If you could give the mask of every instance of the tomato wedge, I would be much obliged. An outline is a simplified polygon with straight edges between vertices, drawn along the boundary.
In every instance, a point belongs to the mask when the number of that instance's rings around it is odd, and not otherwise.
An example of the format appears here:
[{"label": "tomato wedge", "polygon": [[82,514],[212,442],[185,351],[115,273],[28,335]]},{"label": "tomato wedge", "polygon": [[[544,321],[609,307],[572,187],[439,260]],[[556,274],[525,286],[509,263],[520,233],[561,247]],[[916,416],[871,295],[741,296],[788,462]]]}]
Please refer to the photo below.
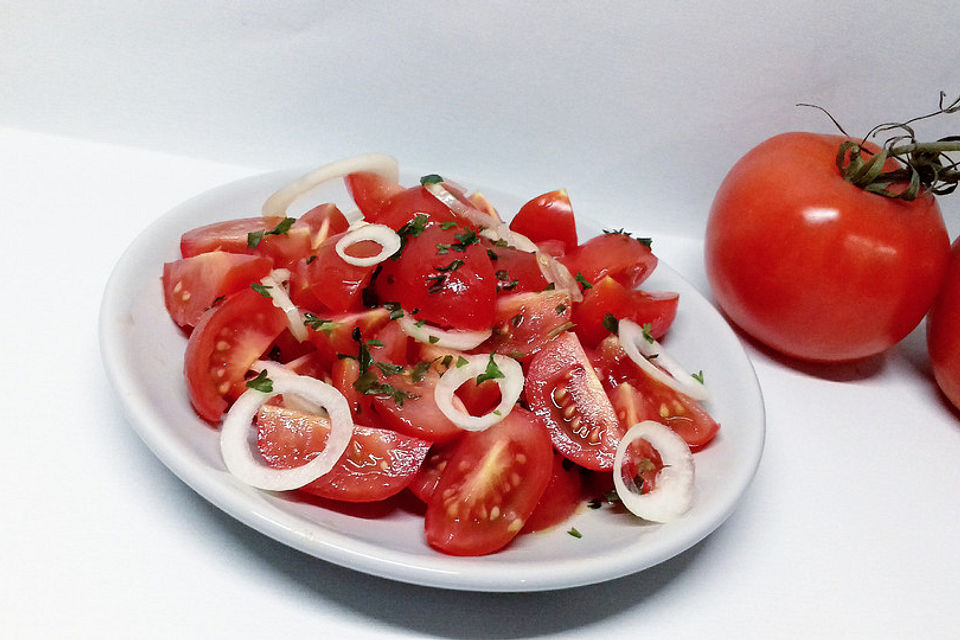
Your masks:
[{"label": "tomato wedge", "polygon": [[560,242],[564,251],[572,250],[578,243],[573,209],[565,188],[538,196],[524,205],[509,224],[510,229],[526,236],[536,243],[555,240]]},{"label": "tomato wedge", "polygon": [[471,556],[489,554],[507,545],[519,532],[536,507],[551,477],[553,451],[549,436],[537,416],[517,406],[505,419],[483,431],[467,433],[460,441],[441,475],[439,483],[428,504],[425,519],[426,541],[436,549],[452,555]]},{"label": "tomato wedge", "polygon": [[380,382],[388,384],[407,396],[401,403],[394,397],[386,395],[373,395],[373,409],[381,418],[384,425],[399,432],[434,442],[447,442],[464,433],[440,411],[434,398],[434,391],[440,377],[434,366],[423,372],[420,380],[414,380],[413,371],[408,370],[403,373],[386,376],[378,369],[374,369]]},{"label": "tomato wedge", "polygon": [[575,334],[565,331],[533,357],[527,370],[526,397],[529,406],[544,422],[558,451],[573,462],[588,469],[605,471],[613,469],[613,461],[622,431],[619,421],[595,371]]},{"label": "tomato wedge", "polygon": [[348,192],[366,219],[372,220],[387,201],[405,190],[401,185],[387,180],[378,174],[370,172],[356,172],[348,175],[343,179]]},{"label": "tomato wedge", "polygon": [[522,533],[527,533],[545,530],[564,521],[572,515],[583,501],[583,491],[581,475],[578,467],[559,454],[554,454],[551,476],[547,486],[536,507],[522,529]]},{"label": "tomato wedge", "polygon": [[217,422],[227,408],[245,389],[245,377],[251,365],[260,357],[287,326],[287,316],[270,301],[249,287],[232,295],[206,313],[192,332],[187,345],[185,357],[185,372],[190,400],[194,408],[201,417],[211,422]]},{"label": "tomato wedge", "polygon": [[362,309],[362,291],[369,283],[377,266],[358,266],[344,261],[336,251],[336,242],[345,235],[341,233],[329,237],[320,244],[309,257],[299,260],[291,267],[290,296],[294,303],[315,313],[343,313]]},{"label": "tomato wedge", "polygon": [[[399,492],[409,484],[426,456],[429,446],[428,442],[386,430],[355,424],[353,435],[346,451],[331,471],[298,490],[321,497],[350,502],[371,502],[385,499]],[[269,466],[282,469],[295,467],[306,463],[315,453],[323,450],[330,428],[326,418],[279,406],[264,405],[256,416],[258,448]]]},{"label": "tomato wedge", "polygon": [[497,298],[493,334],[488,344],[482,347],[484,352],[495,351],[520,359],[526,358],[540,350],[556,336],[568,327],[572,316],[572,303],[569,293],[562,291],[541,291],[520,293]]},{"label": "tomato wedge", "polygon": [[611,233],[607,232],[591,239],[559,258],[575,278],[579,274],[593,286],[608,274],[628,289],[635,289],[654,271],[658,261],[648,244],[625,233]]},{"label": "tomato wedge", "polygon": [[611,333],[607,320],[607,314],[612,315],[615,328],[617,321],[625,318],[636,322],[639,326],[650,325],[650,335],[657,340],[664,335],[675,318],[680,296],[674,292],[648,292],[641,290],[629,290],[610,276],[606,276],[584,292],[584,300],[575,308],[572,320],[576,326],[575,331],[583,344],[588,347],[594,347]]},{"label": "tomato wedge", "polygon": [[162,280],[165,305],[172,319],[181,327],[192,327],[197,323],[204,312],[220,299],[258,281],[269,273],[272,267],[271,259],[263,257],[229,253],[221,251],[214,251],[164,264]]}]

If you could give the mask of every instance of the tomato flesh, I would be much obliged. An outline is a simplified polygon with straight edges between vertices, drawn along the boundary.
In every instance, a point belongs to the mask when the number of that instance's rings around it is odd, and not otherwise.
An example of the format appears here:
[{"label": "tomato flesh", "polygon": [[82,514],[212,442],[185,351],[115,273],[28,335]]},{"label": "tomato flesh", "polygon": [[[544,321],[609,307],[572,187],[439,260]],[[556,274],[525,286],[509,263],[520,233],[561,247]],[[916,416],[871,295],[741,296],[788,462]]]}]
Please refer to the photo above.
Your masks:
[{"label": "tomato flesh", "polygon": [[928,315],[927,329],[927,345],[936,382],[945,395],[955,407],[960,408],[960,330],[960,253],[960,238],[952,246],[950,260],[942,288]]},{"label": "tomato flesh", "polygon": [[553,455],[550,439],[542,423],[534,414],[516,406],[506,418],[484,431],[467,433],[460,441],[441,475],[439,483],[429,501],[425,517],[426,541],[434,548],[452,555],[485,555],[503,548],[517,535],[536,507],[550,479]]},{"label": "tomato flesh", "polygon": [[530,533],[544,530],[563,522],[575,512],[583,500],[583,492],[581,476],[579,469],[560,454],[555,454],[553,460],[550,479],[536,507],[522,529],[522,533]]},{"label": "tomato flesh", "polygon": [[612,277],[628,289],[635,289],[652,273],[658,262],[649,245],[624,233],[605,233],[587,241],[559,259],[565,265],[575,278],[579,273],[592,286],[606,276]]},{"label": "tomato flesh", "polygon": [[[410,483],[426,456],[429,446],[427,442],[387,430],[359,425],[354,426],[353,434],[345,452],[331,471],[298,490],[321,497],[350,502],[368,502],[386,499],[402,490]],[[261,408],[256,417],[258,447],[267,465],[279,469],[287,469],[302,465],[325,447],[330,428],[327,418],[279,406],[266,405]]]},{"label": "tomato flesh", "polygon": [[569,332],[564,332],[534,356],[528,367],[525,393],[528,405],[546,424],[556,449],[567,458],[585,468],[595,470],[611,470],[622,430],[612,406],[594,369],[575,335]]},{"label": "tomato flesh", "polygon": [[533,242],[556,241],[560,242],[565,252],[571,250],[578,245],[575,221],[572,207],[566,190],[562,189],[544,194],[524,204],[510,223],[509,228],[530,238]]},{"label": "tomato flesh", "polygon": [[269,273],[272,267],[272,261],[264,257],[228,253],[221,251],[214,251],[164,264],[162,280],[165,305],[172,319],[181,327],[191,327],[196,325],[203,313],[220,299],[258,281]]},{"label": "tomato flesh", "polygon": [[500,297],[496,303],[493,335],[488,345],[483,346],[484,351],[496,351],[522,360],[538,352],[557,335],[562,332],[571,320],[573,306],[569,293],[562,291],[542,291],[521,293]]},{"label": "tomato flesh", "polygon": [[[610,333],[609,322],[615,323],[621,319],[629,319],[642,326],[649,324],[649,334],[657,340],[664,335],[675,318],[679,299],[679,294],[672,292],[648,292],[641,290],[629,290],[609,276],[605,276],[591,288],[585,291],[583,301],[575,308],[572,320],[576,324],[575,331],[585,346],[594,347]],[[612,315],[612,320],[607,318],[607,314]]]},{"label": "tomato flesh", "polygon": [[378,174],[370,172],[356,172],[345,177],[344,181],[348,192],[366,219],[374,219],[384,204],[394,196],[405,190],[401,185],[388,181]]},{"label": "tomato flesh", "polygon": [[194,408],[201,417],[211,422],[217,422],[227,408],[245,389],[245,377],[251,365],[260,357],[287,326],[287,316],[268,299],[247,287],[232,295],[206,313],[195,328],[188,341],[185,357],[185,372],[190,400]]}]

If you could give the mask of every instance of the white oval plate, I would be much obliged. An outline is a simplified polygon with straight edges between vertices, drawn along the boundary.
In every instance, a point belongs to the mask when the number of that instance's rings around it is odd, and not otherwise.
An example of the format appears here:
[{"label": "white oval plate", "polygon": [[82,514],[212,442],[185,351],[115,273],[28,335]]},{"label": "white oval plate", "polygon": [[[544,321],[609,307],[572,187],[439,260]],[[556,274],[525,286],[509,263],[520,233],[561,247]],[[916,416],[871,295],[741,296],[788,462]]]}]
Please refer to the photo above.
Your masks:
[{"label": "white oval plate", "polygon": [[[736,336],[707,300],[662,262],[644,288],[680,291],[679,314],[664,343],[692,371],[703,370],[714,399],[708,408],[722,426],[717,438],[696,456],[696,491],[692,509],[678,521],[663,525],[647,523],[610,509],[582,510],[569,521],[546,532],[518,537],[506,550],[485,557],[467,558],[447,556],[432,550],[424,541],[422,518],[400,509],[376,519],[361,518],[245,486],[226,471],[219,453],[218,431],[198,418],[189,403],[182,371],[186,340],[164,309],[160,277],[163,263],[179,258],[179,237],[186,230],[218,220],[259,215],[260,206],[272,192],[300,174],[288,171],[261,175],[216,188],[179,205],[149,226],[122,255],[106,287],[100,317],[101,350],[106,370],[133,427],[162,462],[204,498],[242,522],[283,543],[324,560],[370,574],[421,585],[476,591],[533,591],[572,587],[613,579],[648,568],[686,550],[717,528],[730,514],[755,473],[764,443],[764,412],[759,386],[751,365]],[[315,201],[345,202],[345,192],[339,183],[315,191]],[[503,212],[515,212],[524,201],[503,194],[484,192]],[[601,228],[578,216],[581,239],[600,233]],[[582,532],[582,540],[567,534],[571,526]],[[406,184],[415,184],[416,176],[403,175]]]}]

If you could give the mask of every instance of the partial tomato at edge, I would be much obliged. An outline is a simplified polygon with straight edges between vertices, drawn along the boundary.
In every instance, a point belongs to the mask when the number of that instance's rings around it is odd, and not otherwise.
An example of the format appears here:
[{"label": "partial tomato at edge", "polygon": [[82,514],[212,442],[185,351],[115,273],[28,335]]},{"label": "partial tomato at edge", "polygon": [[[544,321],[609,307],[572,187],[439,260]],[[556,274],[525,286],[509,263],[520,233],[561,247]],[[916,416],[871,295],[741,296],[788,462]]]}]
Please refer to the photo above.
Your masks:
[{"label": "partial tomato at edge", "polygon": [[[708,221],[705,245],[705,265],[715,300],[731,320],[757,340],[786,355],[810,361],[848,361],[880,353],[907,335],[919,322],[934,299],[946,267],[949,240],[936,199],[925,190],[912,202],[875,195],[843,180],[835,161],[843,136],[789,132],[769,139],[747,153],[729,172],[715,196]],[[897,166],[894,160],[888,160],[888,168]]]},{"label": "partial tomato at edge", "polygon": [[960,238],[953,243],[949,265],[940,291],[929,313],[926,329],[928,348],[934,376],[940,388],[953,405],[960,410]]}]

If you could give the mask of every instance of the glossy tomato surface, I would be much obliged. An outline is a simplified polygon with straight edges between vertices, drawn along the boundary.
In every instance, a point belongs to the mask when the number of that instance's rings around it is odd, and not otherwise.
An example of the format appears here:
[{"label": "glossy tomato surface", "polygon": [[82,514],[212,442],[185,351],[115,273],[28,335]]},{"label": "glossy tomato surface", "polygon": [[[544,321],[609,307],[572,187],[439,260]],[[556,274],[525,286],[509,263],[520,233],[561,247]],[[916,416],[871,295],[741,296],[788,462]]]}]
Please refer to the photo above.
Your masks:
[{"label": "glossy tomato surface", "polygon": [[927,325],[927,336],[928,348],[935,378],[940,388],[953,405],[960,408],[960,238],[952,246],[949,266],[940,292],[929,313]]},{"label": "glossy tomato surface", "polygon": [[716,302],[733,322],[759,341],[786,355],[810,361],[846,361],[877,354],[901,339],[917,325],[936,295],[946,264],[949,241],[936,199],[925,192],[911,202],[871,194],[843,180],[835,160],[843,137],[790,132],[769,139],[746,154],[727,175],[714,199],[707,227],[705,249],[706,269]]}]

